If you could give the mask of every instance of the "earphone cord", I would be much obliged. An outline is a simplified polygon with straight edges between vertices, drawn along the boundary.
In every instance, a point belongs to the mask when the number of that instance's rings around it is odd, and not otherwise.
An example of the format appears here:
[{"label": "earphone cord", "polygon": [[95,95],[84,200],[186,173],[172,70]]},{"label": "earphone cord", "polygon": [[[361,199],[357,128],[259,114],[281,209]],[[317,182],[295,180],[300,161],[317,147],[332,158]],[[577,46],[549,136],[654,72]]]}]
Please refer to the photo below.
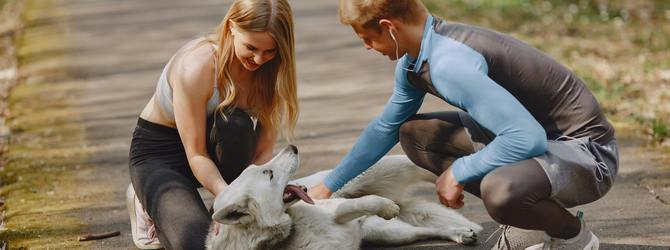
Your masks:
[{"label": "earphone cord", "polygon": [[[392,30],[389,27],[389,33],[391,36],[391,37],[395,44],[396,60],[399,60],[398,64],[399,63],[401,63],[400,61],[399,52],[399,46],[397,40],[393,34]],[[415,70],[407,68],[406,68],[401,65],[401,68],[404,70],[412,72]],[[410,67],[414,68],[416,64],[417,63],[409,62]]]}]

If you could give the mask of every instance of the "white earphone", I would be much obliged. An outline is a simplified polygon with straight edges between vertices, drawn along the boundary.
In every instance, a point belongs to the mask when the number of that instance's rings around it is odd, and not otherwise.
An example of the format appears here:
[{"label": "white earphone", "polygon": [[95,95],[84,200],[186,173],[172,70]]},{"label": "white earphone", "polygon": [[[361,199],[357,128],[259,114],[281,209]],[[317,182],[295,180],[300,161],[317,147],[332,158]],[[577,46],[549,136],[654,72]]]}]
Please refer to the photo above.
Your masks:
[{"label": "white earphone", "polygon": [[[396,38],[393,33],[391,28],[389,26],[389,33],[391,37],[395,44],[396,58],[396,60],[398,60],[400,59],[399,54],[399,46]],[[412,71],[414,70],[404,67],[401,66],[401,68],[407,71]],[[415,66],[413,62],[412,64],[410,61],[410,66],[413,67]]]},{"label": "white earphone", "polygon": [[391,28],[389,26],[389,31],[390,35],[395,42],[397,42],[397,41],[393,33]]}]

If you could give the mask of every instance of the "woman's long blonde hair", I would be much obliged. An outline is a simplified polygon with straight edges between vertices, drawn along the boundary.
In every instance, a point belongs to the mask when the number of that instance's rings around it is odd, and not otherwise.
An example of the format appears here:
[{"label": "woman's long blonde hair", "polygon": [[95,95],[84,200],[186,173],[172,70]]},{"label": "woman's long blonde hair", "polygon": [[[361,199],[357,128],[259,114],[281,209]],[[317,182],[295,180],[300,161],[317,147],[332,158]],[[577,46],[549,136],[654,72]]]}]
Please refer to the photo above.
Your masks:
[{"label": "woman's long blonde hair", "polygon": [[251,32],[267,32],[276,41],[278,54],[271,60],[262,65],[256,72],[250,92],[247,96],[247,101],[263,129],[269,129],[274,133],[280,132],[289,142],[293,137],[293,132],[297,122],[298,114],[295,57],[292,10],[286,0],[235,0],[214,35],[208,39],[217,44],[219,49],[215,52],[218,72],[216,72],[218,90],[222,102],[217,109],[225,118],[225,113],[232,108],[237,97],[237,92],[228,69],[230,64],[236,59],[232,36],[230,30],[231,21],[235,23],[240,29]]}]

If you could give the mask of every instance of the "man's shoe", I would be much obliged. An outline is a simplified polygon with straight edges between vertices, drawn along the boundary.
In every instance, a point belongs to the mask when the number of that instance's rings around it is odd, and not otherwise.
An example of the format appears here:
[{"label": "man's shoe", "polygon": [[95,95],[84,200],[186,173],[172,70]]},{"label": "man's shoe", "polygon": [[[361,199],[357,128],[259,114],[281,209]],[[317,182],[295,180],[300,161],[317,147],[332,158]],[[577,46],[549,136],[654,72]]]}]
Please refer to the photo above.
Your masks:
[{"label": "man's shoe", "polygon": [[580,231],[578,235],[570,239],[563,239],[550,237],[550,236],[545,234],[545,238],[544,243],[535,245],[527,249],[530,250],[559,250],[557,249],[566,250],[599,250],[599,240],[590,230],[586,228],[586,224],[583,219],[583,214],[581,211],[577,213],[577,217],[581,223],[581,227]]},{"label": "man's shoe", "polygon": [[137,248],[142,249],[158,249],[162,248],[157,236],[154,223],[146,212],[142,207],[136,195],[132,183],[128,187],[126,194],[126,203],[131,223],[131,230],[133,241]]},{"label": "man's shoe", "polygon": [[497,230],[502,230],[502,231],[496,243],[491,250],[523,250],[529,247],[543,242],[544,236],[545,235],[543,231],[527,230],[518,228],[507,225],[500,225],[500,228]]}]

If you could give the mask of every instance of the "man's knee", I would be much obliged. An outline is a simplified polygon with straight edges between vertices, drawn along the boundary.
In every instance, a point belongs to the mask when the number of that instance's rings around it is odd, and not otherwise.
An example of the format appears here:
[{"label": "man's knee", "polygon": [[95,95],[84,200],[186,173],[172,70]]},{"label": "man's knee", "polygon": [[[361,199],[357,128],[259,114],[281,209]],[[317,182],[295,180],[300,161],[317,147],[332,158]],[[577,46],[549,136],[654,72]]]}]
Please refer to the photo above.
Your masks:
[{"label": "man's knee", "polygon": [[429,167],[427,168],[428,163],[425,158],[426,150],[426,143],[423,139],[424,137],[420,134],[424,133],[425,125],[426,121],[422,120],[413,120],[413,118],[417,116],[415,115],[404,123],[401,126],[399,130],[399,140],[403,151],[413,163],[421,167],[433,171]]},{"label": "man's knee", "polygon": [[418,130],[424,121],[419,120],[415,120],[416,114],[402,124],[399,129],[399,140],[402,145],[414,145],[416,142],[417,134]]},{"label": "man's knee", "polygon": [[509,221],[514,219],[523,208],[523,195],[520,189],[519,183],[515,180],[492,172],[483,179],[481,183],[481,197],[490,216],[496,221],[502,224],[510,224]]}]

